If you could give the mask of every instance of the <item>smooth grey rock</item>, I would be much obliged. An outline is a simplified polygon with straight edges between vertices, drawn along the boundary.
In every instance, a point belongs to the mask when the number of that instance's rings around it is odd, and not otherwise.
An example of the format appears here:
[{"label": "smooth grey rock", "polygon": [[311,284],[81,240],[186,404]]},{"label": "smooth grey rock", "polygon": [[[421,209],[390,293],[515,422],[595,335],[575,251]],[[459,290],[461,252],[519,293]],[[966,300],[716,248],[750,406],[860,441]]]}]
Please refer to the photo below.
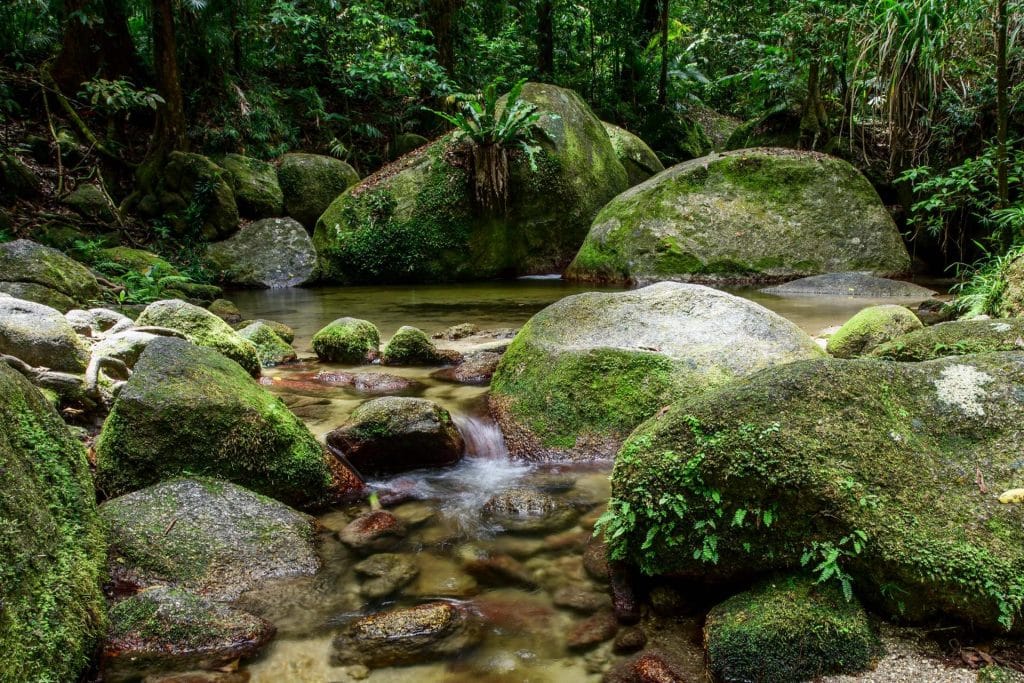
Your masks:
[{"label": "smooth grey rock", "polygon": [[937,294],[933,290],[908,282],[878,277],[865,272],[842,272],[811,276],[762,289],[763,292],[782,296],[803,295],[848,297],[881,298],[894,297],[926,300]]},{"label": "smooth grey rock", "polygon": [[52,370],[75,373],[85,372],[90,356],[90,350],[60,312],[44,305],[9,297],[0,298],[0,353],[14,356],[33,366],[48,368]]},{"label": "smooth grey rock", "polygon": [[224,281],[240,286],[273,288],[299,286],[310,281],[316,262],[316,254],[309,235],[300,223],[290,218],[268,218],[254,222],[227,240],[209,245],[206,256],[212,268],[220,273]]}]

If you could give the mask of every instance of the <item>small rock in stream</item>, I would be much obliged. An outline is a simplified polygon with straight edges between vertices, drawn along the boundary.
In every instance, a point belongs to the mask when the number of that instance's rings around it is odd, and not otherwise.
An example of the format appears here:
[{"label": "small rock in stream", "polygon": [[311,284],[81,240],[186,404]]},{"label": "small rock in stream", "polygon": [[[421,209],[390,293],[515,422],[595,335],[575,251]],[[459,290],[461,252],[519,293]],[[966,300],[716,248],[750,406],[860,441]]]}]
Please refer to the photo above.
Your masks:
[{"label": "small rock in stream", "polygon": [[641,650],[646,645],[647,639],[645,633],[640,628],[634,627],[626,627],[619,631],[614,641],[613,650],[616,654],[626,654],[635,652]]},{"label": "small rock in stream", "polygon": [[610,607],[610,600],[607,594],[592,590],[584,586],[576,585],[570,585],[559,589],[552,595],[552,601],[556,606],[587,614],[591,614]]},{"label": "small rock in stream", "polygon": [[364,578],[359,590],[368,599],[377,599],[386,597],[395,593],[415,579],[419,573],[419,569],[414,560],[406,555],[390,553],[382,553],[371,556],[354,566],[355,573]]},{"label": "small rock in stream", "polygon": [[687,683],[687,679],[673,668],[660,653],[653,651],[647,651],[618,665],[603,678],[603,683]]},{"label": "small rock in stream", "polygon": [[617,618],[620,623],[629,625],[638,623],[641,617],[640,606],[633,589],[631,570],[624,562],[618,561],[610,564],[611,572],[610,588],[612,595],[613,609]]},{"label": "small rock in stream", "polygon": [[537,584],[530,572],[522,563],[508,555],[496,555],[476,557],[466,562],[464,566],[466,572],[484,584],[494,586],[514,586],[529,589],[537,589]]},{"label": "small rock in stream", "polygon": [[576,624],[569,633],[567,639],[567,646],[570,651],[577,652],[585,651],[613,638],[618,630],[618,622],[615,615],[611,612],[603,612],[594,615]]},{"label": "small rock in stream", "polygon": [[515,487],[495,494],[484,504],[482,511],[488,519],[513,532],[536,533],[559,531],[573,524],[576,518],[576,512],[565,503],[543,492],[521,487]]},{"label": "small rock in stream", "polygon": [[388,550],[397,545],[405,537],[406,531],[400,520],[391,513],[386,511],[374,511],[362,515],[354,520],[339,532],[338,537],[346,545],[355,550],[363,552],[376,552]]}]

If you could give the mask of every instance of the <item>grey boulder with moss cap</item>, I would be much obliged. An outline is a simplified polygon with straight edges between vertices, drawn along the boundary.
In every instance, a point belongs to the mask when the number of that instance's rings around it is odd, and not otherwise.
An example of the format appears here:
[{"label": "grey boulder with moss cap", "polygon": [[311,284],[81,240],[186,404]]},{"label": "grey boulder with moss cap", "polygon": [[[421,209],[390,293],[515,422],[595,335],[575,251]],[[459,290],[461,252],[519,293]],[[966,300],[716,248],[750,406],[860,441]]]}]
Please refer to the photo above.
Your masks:
[{"label": "grey boulder with moss cap", "polygon": [[575,458],[612,457],[622,440],[641,422],[675,399],[690,396],[770,366],[824,355],[809,336],[797,326],[758,304],[703,286],[667,282],[623,293],[586,293],[565,298],[535,315],[521,330],[499,364],[491,383],[490,408],[500,424],[511,452],[521,458]]},{"label": "grey boulder with moss cap", "polygon": [[711,155],[682,163],[625,192],[607,204],[595,219],[586,239],[567,272],[568,278],[585,281],[642,283],[660,280],[719,281],[776,280],[838,271],[867,271],[877,275],[897,275],[909,270],[911,261],[895,224],[870,182],[847,162],[818,153],[762,148]]},{"label": "grey boulder with moss cap", "polygon": [[45,305],[6,296],[0,298],[0,355],[11,355],[32,366],[43,367],[62,372],[82,373],[86,370],[90,357],[90,349],[60,312]]},{"label": "grey boulder with moss cap", "polygon": [[562,270],[576,252],[598,210],[628,185],[626,173],[600,121],[576,92],[547,84],[529,83],[522,88],[521,99],[537,106],[540,117],[535,172],[524,154],[512,150],[509,160],[509,206],[503,215],[485,215],[473,202],[471,144],[448,135],[406,156],[364,180],[336,200],[319,219],[314,236],[320,278],[339,283],[460,281],[520,274],[548,273]]},{"label": "grey boulder with moss cap", "polygon": [[212,269],[226,282],[241,286],[264,288],[293,287],[310,282],[316,261],[316,256],[309,234],[299,222],[289,218],[268,218],[252,223],[227,240],[212,244],[207,248],[206,259]]},{"label": "grey boulder with moss cap", "polygon": [[109,495],[123,494],[183,474],[212,476],[232,481],[291,504],[308,506],[326,502],[336,493],[331,467],[323,447],[278,398],[265,391],[235,362],[210,349],[200,347],[180,339],[162,337],[150,341],[137,362],[131,379],[125,384],[111,410],[96,445],[98,486]]},{"label": "grey boulder with moss cap", "polygon": [[[772,570],[789,571],[837,560],[861,598],[872,607],[903,621],[946,615],[986,629],[1020,628],[1024,567],[1024,506],[999,504],[999,493],[1020,485],[1021,424],[1024,419],[1024,355],[1012,352],[958,357],[920,363],[825,359],[806,361],[772,368],[677,404],[635,430],[617,456],[612,479],[611,521],[603,528],[613,556],[626,559],[647,573],[723,581],[742,579]],[[676,510],[657,505],[659,500],[679,501]]]},{"label": "grey boulder with moss cap", "polygon": [[35,301],[56,308],[62,313],[99,298],[101,289],[94,275],[84,266],[56,250],[25,239],[21,239],[0,245],[0,292],[5,292],[15,297]]},{"label": "grey boulder with moss cap", "polygon": [[85,674],[91,658],[106,629],[106,608],[101,589],[106,552],[104,527],[97,513],[94,490],[85,451],[47,399],[21,375],[0,361],[0,585],[0,681],[75,681]]}]

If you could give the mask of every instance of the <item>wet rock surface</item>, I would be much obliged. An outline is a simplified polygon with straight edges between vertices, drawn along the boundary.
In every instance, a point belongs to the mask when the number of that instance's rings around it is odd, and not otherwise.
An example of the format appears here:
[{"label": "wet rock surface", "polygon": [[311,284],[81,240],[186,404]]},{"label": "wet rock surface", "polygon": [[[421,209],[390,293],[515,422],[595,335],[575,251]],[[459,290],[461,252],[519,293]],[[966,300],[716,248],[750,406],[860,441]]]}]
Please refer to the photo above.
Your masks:
[{"label": "wet rock surface", "polygon": [[482,507],[481,512],[492,522],[509,531],[527,533],[534,533],[561,530],[571,525],[577,517],[576,512],[565,503],[551,496],[530,488],[513,488],[495,494]]},{"label": "wet rock surface", "polygon": [[360,592],[369,599],[379,599],[392,595],[414,580],[419,573],[419,569],[414,560],[407,555],[387,553],[382,553],[371,556],[355,565],[354,570],[363,580],[360,586]]},{"label": "wet rock surface", "polygon": [[375,511],[359,516],[339,532],[339,539],[346,545],[357,551],[367,553],[384,551],[395,547],[406,536],[406,530],[404,524],[388,511]]}]

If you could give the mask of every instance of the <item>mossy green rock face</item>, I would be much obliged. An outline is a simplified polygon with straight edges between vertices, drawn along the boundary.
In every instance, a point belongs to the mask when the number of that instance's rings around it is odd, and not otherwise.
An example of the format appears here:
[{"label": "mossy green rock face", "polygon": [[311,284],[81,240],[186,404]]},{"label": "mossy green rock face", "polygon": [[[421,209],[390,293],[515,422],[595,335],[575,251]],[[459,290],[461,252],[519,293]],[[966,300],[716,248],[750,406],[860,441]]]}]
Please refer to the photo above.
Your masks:
[{"label": "mossy green rock face", "polygon": [[454,281],[560,271],[579,247],[594,216],[603,205],[628,186],[627,176],[600,121],[576,93],[553,86],[528,82],[520,98],[537,106],[541,115],[536,172],[522,153],[515,152],[510,155],[509,206],[504,216],[484,216],[473,204],[471,146],[447,135],[368,178],[337,199],[319,219],[313,241],[318,253],[318,276],[340,283]]},{"label": "mossy green rock face", "polygon": [[444,358],[430,339],[423,331],[411,326],[402,326],[389,341],[382,354],[381,363],[385,365],[400,366],[426,366],[435,365],[443,362]]},{"label": "mossy green rock face", "polygon": [[661,280],[730,281],[780,279],[838,271],[870,271],[877,275],[895,275],[909,270],[910,259],[896,226],[870,183],[847,162],[821,154],[777,149],[754,149],[707,156],[680,164],[619,195],[602,209],[567,274],[570,278],[584,281],[645,282]]},{"label": "mossy green rock face", "polygon": [[136,364],[133,376],[124,386],[112,408],[97,443],[97,478],[101,489],[109,495],[120,495],[184,473],[220,477],[294,505],[312,505],[328,497],[333,483],[323,448],[279,399],[266,392],[238,364],[216,352],[176,338],[151,339]]},{"label": "mossy green rock face", "polygon": [[626,171],[630,188],[646,180],[652,176],[664,170],[664,166],[657,156],[645,142],[637,136],[622,128],[606,122],[602,122],[617,157]]},{"label": "mossy green rock face", "polygon": [[0,297],[0,354],[11,355],[32,366],[45,367],[61,372],[81,373],[85,371],[90,359],[90,350],[60,312],[44,305],[9,297]]},{"label": "mossy green rock face", "polygon": [[367,321],[344,316],[330,323],[315,334],[312,340],[313,350],[321,360],[349,364],[363,364],[375,360],[379,354],[380,335],[376,326]]},{"label": "mossy green rock face", "polygon": [[56,250],[28,240],[21,239],[0,245],[0,282],[32,284],[50,289],[78,303],[85,303],[100,298],[100,288],[95,278],[88,269]]},{"label": "mossy green rock face", "polygon": [[491,408],[502,427],[510,451],[516,456],[534,458],[578,458],[610,457],[633,428],[676,398],[693,395],[769,366],[824,355],[807,335],[792,323],[755,303],[703,286],[667,282],[624,293],[588,293],[565,298],[535,315],[521,330],[499,364],[491,383]]},{"label": "mossy green rock face", "polygon": [[309,234],[299,222],[289,218],[269,218],[254,222],[227,240],[212,244],[207,249],[206,258],[212,268],[226,282],[241,286],[266,288],[301,286],[311,279],[316,262],[316,255]]},{"label": "mossy green rock face", "polygon": [[29,282],[6,282],[0,281],[0,292],[15,298],[40,304],[61,312],[67,312],[75,308],[79,305],[75,300],[57,291],[44,286]]},{"label": "mossy green rock face", "polygon": [[372,400],[362,404],[353,412],[346,424],[328,434],[327,443],[331,448],[344,455],[352,466],[362,474],[375,475],[407,471],[422,468],[452,465],[461,460],[466,444],[447,410],[427,399],[390,396]]},{"label": "mossy green rock face", "polygon": [[1010,318],[990,320],[961,320],[942,323],[907,333],[875,348],[870,353],[872,357],[901,361],[923,361],[952,356],[992,352],[1024,350],[1024,319]]},{"label": "mossy green rock face", "polygon": [[110,611],[110,629],[104,647],[103,673],[106,681],[124,681],[137,680],[147,674],[166,674],[170,672],[222,667],[236,660],[253,657],[270,641],[276,630],[272,624],[256,616],[212,602],[185,590],[158,585],[118,602]]},{"label": "mossy green rock face", "polygon": [[79,186],[63,200],[63,203],[86,219],[103,223],[113,222],[115,218],[114,213],[103,191],[96,184],[88,183]]},{"label": "mossy green rock face", "polygon": [[174,479],[107,501],[99,509],[110,530],[110,571],[113,579],[131,586],[175,585],[217,601],[229,601],[269,580],[312,575],[321,568],[316,549],[315,519],[280,503],[227,482],[209,479]]},{"label": "mossy green rock face", "polygon": [[155,326],[169,328],[183,333],[192,343],[213,349],[238,363],[252,375],[259,376],[261,367],[258,352],[253,343],[241,337],[223,320],[209,311],[180,300],[166,300],[152,303],[141,313],[136,322],[138,326]]},{"label": "mossy green rock face", "polygon": [[1024,316],[1024,255],[1010,263],[1004,275],[1003,291],[995,308],[995,314],[1001,317],[1019,317]]},{"label": "mossy green rock face", "polygon": [[923,324],[908,308],[896,305],[880,305],[863,309],[850,319],[828,339],[827,352],[838,358],[851,358],[864,355],[881,344],[893,340],[901,335],[923,328]]},{"label": "mossy green rock face", "polygon": [[162,276],[179,275],[178,270],[165,259],[149,251],[121,246],[98,250],[98,260],[112,263],[124,270],[158,278]]},{"label": "mossy green rock face", "polygon": [[240,215],[249,218],[258,219],[276,217],[284,214],[284,196],[278,181],[277,171],[272,164],[251,157],[235,154],[228,154],[217,159],[218,165],[226,171],[228,180],[233,190]]},{"label": "mossy green rock face", "polygon": [[106,541],[96,509],[94,492],[85,452],[43,395],[12,369],[0,363],[0,558],[0,680],[62,683],[79,679],[105,630],[105,603],[100,589],[106,552]]},{"label": "mossy green rock face", "polygon": [[1024,507],[998,503],[999,493],[1020,485],[1021,422],[1024,417],[1024,354],[1006,353],[957,357],[923,363],[822,359],[775,367],[672,406],[670,410],[638,427],[619,452],[613,473],[612,520],[604,535],[612,540],[612,554],[636,564],[648,574],[680,574],[712,580],[735,579],[768,571],[799,569],[806,552],[813,568],[835,551],[839,568],[851,576],[857,595],[882,611],[899,618],[920,619],[941,614],[969,621],[982,628],[998,628],[1016,618],[1024,593]]},{"label": "mossy green rock face", "polygon": [[268,368],[296,360],[296,354],[293,348],[286,342],[269,326],[261,322],[255,322],[237,331],[239,336],[252,342],[256,346],[262,367]]},{"label": "mossy green rock face", "polygon": [[717,681],[729,682],[798,683],[831,674],[854,673],[867,669],[881,652],[881,644],[868,615],[856,600],[847,601],[839,590],[830,584],[819,585],[806,578],[784,578],[765,582],[718,605],[708,614],[704,631],[709,668]]},{"label": "mossy green rock face", "polygon": [[348,163],[331,157],[304,153],[293,153],[282,156],[277,172],[287,214],[312,231],[321,215],[335,199],[349,188],[359,182],[359,175]]},{"label": "mossy green rock face", "polygon": [[160,207],[165,214],[174,214],[179,218],[173,222],[178,230],[182,232],[192,228],[182,217],[190,208],[198,213],[203,236],[208,240],[223,239],[238,230],[239,214],[233,191],[228,181],[226,172],[207,157],[194,153],[172,152],[161,173],[156,191]]}]

